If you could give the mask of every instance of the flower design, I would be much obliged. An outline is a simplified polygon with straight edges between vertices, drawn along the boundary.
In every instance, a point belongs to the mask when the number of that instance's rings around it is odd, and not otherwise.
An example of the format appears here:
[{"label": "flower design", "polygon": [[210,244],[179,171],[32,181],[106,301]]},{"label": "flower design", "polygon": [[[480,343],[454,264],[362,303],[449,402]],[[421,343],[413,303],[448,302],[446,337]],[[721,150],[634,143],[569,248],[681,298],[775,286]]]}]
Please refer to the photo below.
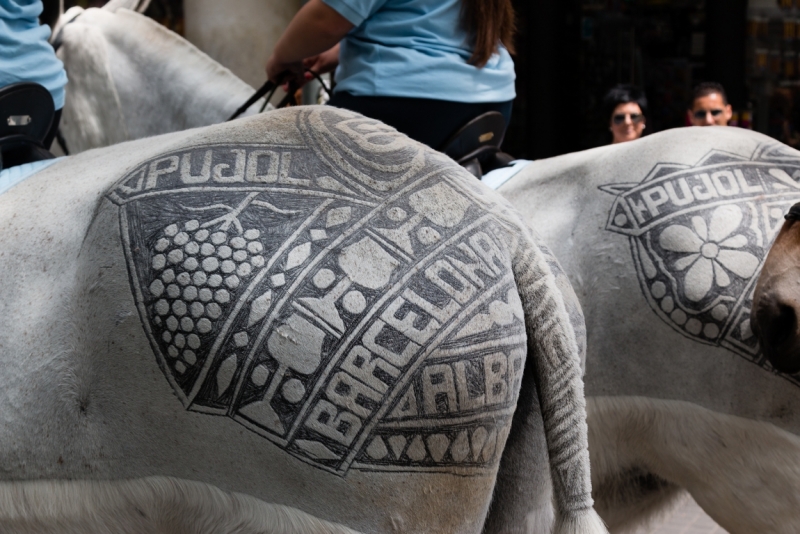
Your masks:
[{"label": "flower design", "polygon": [[704,298],[711,290],[715,283],[719,287],[725,288],[731,284],[730,272],[742,278],[749,278],[757,271],[759,259],[748,252],[736,249],[743,249],[748,243],[746,236],[740,234],[732,235],[739,227],[743,218],[742,211],[737,205],[717,207],[711,214],[709,224],[702,216],[694,216],[691,220],[692,228],[680,225],[673,225],[665,229],[660,236],[660,247],[673,252],[688,253],[673,264],[678,271],[688,270],[685,276],[685,295],[690,300],[696,302]]}]

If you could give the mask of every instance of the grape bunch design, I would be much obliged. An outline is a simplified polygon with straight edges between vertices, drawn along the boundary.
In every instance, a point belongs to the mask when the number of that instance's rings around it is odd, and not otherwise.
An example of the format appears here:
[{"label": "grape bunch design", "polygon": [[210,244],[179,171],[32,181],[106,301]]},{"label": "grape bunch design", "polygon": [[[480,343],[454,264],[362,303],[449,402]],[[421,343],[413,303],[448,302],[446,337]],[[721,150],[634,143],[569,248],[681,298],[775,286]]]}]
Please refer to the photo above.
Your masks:
[{"label": "grape bunch design", "polygon": [[182,224],[171,224],[163,229],[153,246],[151,264],[153,277],[148,286],[152,299],[152,315],[155,328],[154,336],[166,345],[166,353],[172,360],[177,373],[182,374],[197,363],[199,349],[211,343],[216,321],[221,318],[232,301],[238,288],[267,262],[263,255],[264,245],[259,241],[260,231],[256,229],[242,229],[241,235],[230,233],[227,224],[217,230],[205,228],[196,218]]}]

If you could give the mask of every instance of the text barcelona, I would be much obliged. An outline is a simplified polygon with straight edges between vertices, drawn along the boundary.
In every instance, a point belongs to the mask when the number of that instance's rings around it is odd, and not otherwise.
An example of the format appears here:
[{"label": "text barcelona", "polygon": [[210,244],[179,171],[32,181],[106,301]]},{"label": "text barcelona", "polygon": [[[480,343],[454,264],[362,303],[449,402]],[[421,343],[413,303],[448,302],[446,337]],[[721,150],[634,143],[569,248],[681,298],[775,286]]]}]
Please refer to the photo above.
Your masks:
[{"label": "text barcelona", "polygon": [[200,146],[144,163],[119,183],[108,197],[120,207],[121,228],[138,307],[163,372],[182,401],[189,410],[228,416],[306,462],[341,475],[351,468],[476,474],[495,467],[511,421],[525,360],[526,340],[520,303],[507,257],[505,230],[439,175],[405,184],[405,188],[378,200],[355,194],[323,173],[306,147]]}]

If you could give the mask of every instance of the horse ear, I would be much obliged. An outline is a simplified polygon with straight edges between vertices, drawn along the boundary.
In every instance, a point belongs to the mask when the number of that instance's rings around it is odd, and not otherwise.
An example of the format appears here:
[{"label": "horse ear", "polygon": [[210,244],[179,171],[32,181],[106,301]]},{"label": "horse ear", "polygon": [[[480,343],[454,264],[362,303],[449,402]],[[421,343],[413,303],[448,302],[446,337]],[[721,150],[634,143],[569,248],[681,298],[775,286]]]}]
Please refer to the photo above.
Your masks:
[{"label": "horse ear", "polygon": [[102,7],[102,9],[114,12],[121,8],[127,9],[141,13],[145,11],[150,4],[150,0],[111,0]]}]

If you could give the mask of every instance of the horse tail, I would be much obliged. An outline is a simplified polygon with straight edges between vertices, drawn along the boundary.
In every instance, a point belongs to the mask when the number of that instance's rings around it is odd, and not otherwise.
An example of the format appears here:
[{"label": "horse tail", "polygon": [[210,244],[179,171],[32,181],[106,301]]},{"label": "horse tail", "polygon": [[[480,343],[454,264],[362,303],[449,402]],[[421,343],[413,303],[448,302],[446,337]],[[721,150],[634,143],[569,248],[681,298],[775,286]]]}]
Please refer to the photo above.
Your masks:
[{"label": "horse tail", "polygon": [[567,296],[577,303],[573,293],[565,295],[559,287],[557,276],[564,276],[554,256],[542,245],[520,246],[513,263],[514,273],[523,306],[528,342],[528,364],[533,366],[536,387],[544,425],[556,511],[554,534],[603,534],[607,531],[602,521],[593,508],[588,447],[586,413],[581,364],[581,349],[584,332],[582,313],[577,306],[568,306]]}]

